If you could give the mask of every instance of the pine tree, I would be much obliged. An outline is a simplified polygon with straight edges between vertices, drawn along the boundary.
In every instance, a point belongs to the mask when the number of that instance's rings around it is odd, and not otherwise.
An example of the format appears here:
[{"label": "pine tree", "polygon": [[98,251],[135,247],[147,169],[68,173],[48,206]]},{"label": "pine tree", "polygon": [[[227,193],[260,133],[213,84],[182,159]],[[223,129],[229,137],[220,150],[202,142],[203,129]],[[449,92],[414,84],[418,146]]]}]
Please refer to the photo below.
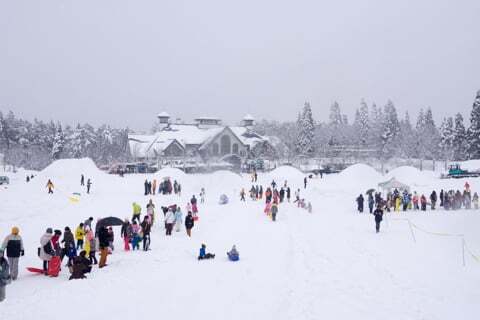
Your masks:
[{"label": "pine tree", "polygon": [[311,107],[309,103],[305,102],[302,113],[297,122],[298,129],[298,133],[296,147],[297,152],[302,155],[307,156],[312,156],[315,150],[314,146],[315,130],[315,126],[312,113]]},{"label": "pine tree", "polygon": [[65,146],[65,137],[60,123],[58,123],[56,127],[56,133],[53,140],[51,155],[53,160],[55,160],[60,159],[60,158]]},{"label": "pine tree", "polygon": [[453,146],[453,160],[458,161],[466,160],[468,157],[468,138],[466,129],[465,129],[463,117],[459,112],[455,116],[455,120]]},{"label": "pine tree", "polygon": [[394,157],[399,146],[398,143],[398,139],[400,131],[400,124],[398,120],[398,116],[393,102],[389,100],[384,108],[384,120],[382,133],[381,138],[381,159],[384,160]]},{"label": "pine tree", "polygon": [[411,123],[410,118],[408,111],[407,110],[403,119],[400,124],[400,141],[401,151],[400,155],[407,158],[411,158],[415,156],[415,150],[413,147],[415,140],[415,133]]},{"label": "pine tree", "polygon": [[468,142],[469,142],[468,146],[469,158],[472,159],[480,159],[480,90],[478,90],[476,96],[471,113],[470,120],[470,126],[468,132]]},{"label": "pine tree", "polygon": [[354,124],[355,136],[356,140],[362,147],[366,147],[368,144],[370,129],[369,112],[368,107],[364,100],[362,99],[360,109],[357,109],[355,116]]},{"label": "pine tree", "polygon": [[452,117],[447,117],[449,118],[444,118],[440,128],[440,142],[439,146],[444,159],[447,162],[453,158],[454,152],[454,126]]},{"label": "pine tree", "polygon": [[437,159],[439,155],[438,152],[439,151],[438,146],[440,142],[440,136],[438,130],[436,126],[433,118],[433,114],[431,108],[427,108],[424,119],[423,134],[423,141],[427,159],[433,159],[433,160]]}]

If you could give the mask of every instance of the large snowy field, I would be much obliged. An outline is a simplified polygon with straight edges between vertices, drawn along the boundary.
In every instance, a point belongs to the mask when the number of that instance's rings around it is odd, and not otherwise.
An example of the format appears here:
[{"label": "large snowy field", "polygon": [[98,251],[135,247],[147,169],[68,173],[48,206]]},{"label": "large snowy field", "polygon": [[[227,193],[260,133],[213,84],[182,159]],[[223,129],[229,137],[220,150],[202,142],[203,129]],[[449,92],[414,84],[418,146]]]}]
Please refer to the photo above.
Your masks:
[{"label": "large snowy field", "polygon": [[[480,210],[389,213],[382,223],[381,233],[376,234],[372,215],[356,213],[355,197],[393,176],[410,185],[413,190],[430,194],[432,189],[462,189],[466,180],[441,180],[434,174],[407,167],[397,168],[384,177],[368,166],[356,165],[339,174],[311,180],[301,195],[313,204],[313,214],[288,203],[281,204],[277,222],[270,221],[263,213],[264,202],[240,202],[238,194],[243,186],[247,191],[251,187],[249,175],[242,177],[230,172],[219,172],[207,175],[185,175],[180,170],[165,169],[155,174],[157,180],[169,176],[179,181],[183,188],[182,196],[143,196],[143,183],[146,178],[153,179],[153,175],[112,176],[99,171],[90,160],[61,160],[42,171],[29,183],[24,182],[23,172],[19,172],[9,188],[0,190],[0,235],[3,239],[14,225],[19,227],[25,243],[26,255],[20,260],[20,279],[7,287],[7,300],[0,304],[0,319],[71,319],[364,319],[480,319],[480,263],[473,255],[480,256]],[[193,230],[193,238],[188,238],[183,230],[167,238],[160,223],[155,224],[150,251],[123,252],[118,227],[116,233],[116,250],[108,258],[108,267],[100,270],[96,267],[86,280],[68,281],[68,270],[64,267],[58,279],[28,273],[24,267],[42,265],[36,253],[40,238],[47,227],[62,229],[66,226],[75,227],[89,217],[117,216],[121,218],[130,217],[133,200],[144,206],[151,197],[159,210],[161,205],[179,204],[183,209],[193,193],[197,195],[203,186],[206,190],[206,204],[198,206],[200,219]],[[303,174],[292,168],[283,167],[267,174],[260,174],[259,180],[264,186],[274,179],[281,185],[286,179],[293,190],[303,186]],[[196,258],[201,243],[206,243],[208,251],[218,254],[215,260],[198,262]],[[234,243],[239,248],[241,260],[235,263],[227,261],[225,253]],[[81,173],[93,181],[92,192],[89,196],[79,185]],[[46,183],[49,178],[55,183],[54,196],[47,195]],[[221,193],[229,195],[230,203],[223,206],[217,205]],[[473,191],[480,191],[480,178],[468,180]],[[463,263],[462,237],[457,234],[462,234],[471,253],[465,250],[465,267]],[[81,192],[79,203],[71,202],[68,197],[75,192]],[[413,228],[415,243],[406,218],[419,228]],[[439,234],[429,234],[419,229]]]}]

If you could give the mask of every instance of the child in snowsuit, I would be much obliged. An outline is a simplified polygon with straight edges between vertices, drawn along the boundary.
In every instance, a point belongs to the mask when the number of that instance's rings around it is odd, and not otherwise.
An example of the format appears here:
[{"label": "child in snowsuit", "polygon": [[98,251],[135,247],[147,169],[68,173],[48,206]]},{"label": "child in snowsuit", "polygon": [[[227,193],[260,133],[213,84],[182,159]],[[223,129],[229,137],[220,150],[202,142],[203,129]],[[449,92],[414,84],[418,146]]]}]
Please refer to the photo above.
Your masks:
[{"label": "child in snowsuit", "polygon": [[191,230],[194,226],[194,220],[191,212],[189,211],[186,217],[185,221],[185,225],[186,231],[188,236],[191,237]]},{"label": "child in snowsuit", "polygon": [[85,253],[87,253],[90,263],[91,264],[95,264],[95,266],[98,262],[96,256],[97,246],[97,242],[95,237],[93,231],[89,229],[87,232],[86,239],[89,245],[89,251]]},{"label": "child in snowsuit", "polygon": [[232,248],[228,253],[227,251],[227,255],[229,259],[229,260],[234,261],[238,261],[239,259],[239,252],[237,250],[235,245],[234,244]]},{"label": "child in snowsuit", "polygon": [[207,245],[203,244],[202,245],[199,252],[198,260],[212,259],[215,258],[215,254],[207,253],[206,252],[206,246]]},{"label": "child in snowsuit", "polygon": [[76,250],[83,249],[84,239],[85,234],[84,225],[83,223],[80,223],[75,232],[75,238],[77,241],[77,243]]},{"label": "child in snowsuit", "polygon": [[132,250],[136,250],[135,249],[139,250],[139,243],[141,239],[140,235],[139,234],[141,229],[140,228],[140,227],[135,220],[132,224],[132,246]]}]

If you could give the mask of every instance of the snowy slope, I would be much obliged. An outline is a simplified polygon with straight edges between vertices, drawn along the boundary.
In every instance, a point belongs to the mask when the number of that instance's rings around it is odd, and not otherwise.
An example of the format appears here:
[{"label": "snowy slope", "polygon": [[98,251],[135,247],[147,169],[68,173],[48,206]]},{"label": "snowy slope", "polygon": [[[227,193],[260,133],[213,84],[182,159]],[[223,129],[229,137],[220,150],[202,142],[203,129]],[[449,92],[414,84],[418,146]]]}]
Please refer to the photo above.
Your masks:
[{"label": "snowy slope", "polygon": [[[467,254],[466,267],[462,266],[461,240],[457,237],[436,236],[416,231],[416,244],[412,240],[408,224],[400,219],[409,218],[416,225],[430,231],[453,234],[464,233],[471,250],[478,255],[480,251],[480,211],[389,214],[382,225],[382,232],[375,235],[373,217],[356,213],[354,200],[357,195],[387,179],[368,166],[356,165],[339,174],[310,180],[307,190],[303,190],[303,175],[281,168],[272,174],[260,174],[259,181],[267,185],[274,177],[279,185],[288,180],[293,189],[302,188],[302,197],[313,203],[314,213],[310,214],[287,203],[280,206],[278,221],[274,224],[263,215],[263,202],[240,203],[238,196],[241,188],[250,189],[250,175],[242,177],[230,172],[219,172],[207,175],[187,175],[174,170],[153,175],[127,175],[123,178],[106,174],[91,166],[89,160],[66,160],[48,167],[29,184],[20,181],[1,194],[0,235],[7,235],[13,225],[19,226],[26,245],[26,255],[21,261],[20,280],[7,287],[7,300],[0,305],[0,319],[66,319],[105,318],[123,319],[162,318],[187,319],[410,319],[477,319],[480,308],[480,263]],[[137,200],[144,208],[149,198],[142,195],[144,179],[160,178],[168,176],[182,183],[182,196],[152,196],[157,208],[177,202],[183,209],[191,196],[206,187],[207,203],[200,206],[200,219],[193,231],[193,238],[187,238],[183,230],[166,239],[159,223],[154,227],[151,252],[123,252],[120,237],[116,237],[117,250],[109,259],[107,268],[93,271],[87,280],[67,281],[68,275],[66,270],[56,279],[27,274],[25,266],[40,266],[41,262],[35,255],[39,239],[47,227],[62,229],[67,225],[73,228],[89,216],[99,217],[113,215],[123,218],[131,216],[131,203]],[[423,192],[450,187],[463,188],[464,180],[444,180],[421,177],[414,189]],[[216,260],[199,262],[195,259],[201,243],[207,243],[207,250],[217,254]],[[241,262],[231,263],[225,257],[225,253],[235,243],[241,254]],[[80,173],[93,180],[92,194],[88,195],[79,185]],[[54,196],[47,195],[45,185],[48,178],[52,179],[56,186]],[[217,204],[220,193],[226,193],[232,202],[222,207]],[[68,197],[74,192],[81,192],[79,203],[72,203]],[[480,190],[480,179],[470,179],[472,190]]]}]

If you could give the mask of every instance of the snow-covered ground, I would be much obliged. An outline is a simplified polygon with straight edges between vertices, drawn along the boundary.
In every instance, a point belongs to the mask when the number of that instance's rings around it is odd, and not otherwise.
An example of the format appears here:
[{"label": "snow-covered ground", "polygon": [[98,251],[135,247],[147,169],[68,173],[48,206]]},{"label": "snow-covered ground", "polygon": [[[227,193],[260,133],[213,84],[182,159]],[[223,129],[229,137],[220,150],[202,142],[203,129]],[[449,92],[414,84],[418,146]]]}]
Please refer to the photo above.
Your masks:
[{"label": "snow-covered ground", "polygon": [[[100,172],[90,160],[59,160],[38,174],[30,183],[26,183],[23,175],[13,180],[10,188],[0,190],[0,236],[6,236],[14,225],[19,226],[26,246],[26,256],[20,260],[21,270],[19,279],[7,287],[7,300],[0,304],[0,319],[144,319],[434,319],[477,319],[480,312],[480,263],[466,251],[464,267],[462,260],[462,241],[460,237],[431,235],[415,229],[416,243],[412,238],[406,217],[419,227],[432,232],[464,235],[470,250],[480,256],[480,211],[438,211],[423,213],[392,213],[385,217],[380,234],[375,234],[373,216],[356,213],[355,197],[393,176],[419,192],[430,193],[432,189],[463,189],[465,180],[441,180],[431,173],[406,167],[396,169],[383,176],[368,166],[356,164],[339,174],[310,180],[307,190],[302,190],[302,196],[313,203],[313,214],[287,203],[281,205],[277,223],[272,223],[263,213],[263,202],[239,202],[240,188],[250,189],[250,176],[241,176],[224,171],[206,175],[187,175],[176,169],[165,169],[153,175],[127,175],[122,178]],[[123,218],[131,216],[131,203],[136,200],[144,207],[151,197],[157,207],[178,203],[183,209],[193,193],[198,196],[201,187],[205,187],[207,195],[206,205],[200,205],[200,219],[193,230],[193,238],[188,238],[183,230],[169,238],[165,237],[160,222],[154,227],[150,252],[124,252],[117,228],[116,251],[108,259],[108,267],[101,270],[95,268],[86,280],[68,281],[68,272],[65,268],[57,279],[27,273],[24,267],[42,265],[36,254],[40,237],[47,227],[62,229],[66,226],[74,228],[88,217],[116,216]],[[182,183],[182,196],[143,196],[143,181],[155,177],[159,179],[168,176]],[[259,183],[266,185],[274,178],[280,186],[286,179],[293,190],[303,186],[303,175],[294,169],[283,167],[259,176]],[[196,258],[201,243],[206,243],[208,251],[218,254],[216,260],[199,262]],[[236,263],[228,262],[225,253],[234,243],[239,250],[242,259]],[[92,192],[89,196],[79,187],[80,173],[93,180]],[[47,195],[45,184],[50,177],[56,186],[54,196]],[[229,195],[230,203],[224,206],[217,205],[221,192]],[[480,179],[469,179],[473,191],[480,191]],[[81,192],[80,201],[75,203],[68,200],[72,192]]]}]

